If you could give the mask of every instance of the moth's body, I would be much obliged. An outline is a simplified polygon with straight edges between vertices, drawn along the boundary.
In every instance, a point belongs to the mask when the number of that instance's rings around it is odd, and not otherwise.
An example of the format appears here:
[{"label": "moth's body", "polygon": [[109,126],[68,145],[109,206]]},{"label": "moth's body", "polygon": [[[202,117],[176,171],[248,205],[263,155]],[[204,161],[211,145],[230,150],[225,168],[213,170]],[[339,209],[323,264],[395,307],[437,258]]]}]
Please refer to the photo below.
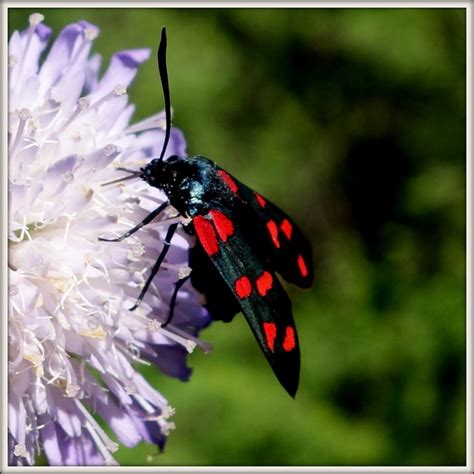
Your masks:
[{"label": "moth's body", "polygon": [[190,249],[191,282],[195,288],[206,296],[206,306],[213,320],[230,321],[239,311],[243,312],[256,338],[279,380],[293,397],[298,386],[300,358],[297,334],[292,316],[291,302],[274,273],[279,272],[286,280],[303,287],[310,287],[313,277],[310,246],[298,228],[287,215],[260,195],[247,187],[207,158],[200,156],[181,158],[174,156],[166,160],[154,160],[141,170],[141,178],[151,185],[163,191],[171,204],[181,215],[191,220],[182,227],[189,234],[197,236],[196,245]]},{"label": "moth's body", "polygon": [[[170,203],[181,215],[192,218],[197,215],[205,215],[217,201],[225,200],[229,205],[235,198],[222,181],[217,173],[219,169],[213,161],[201,156],[188,157],[184,159],[173,155],[165,161],[156,159],[151,161],[146,167],[142,168],[141,178],[150,185],[162,190],[167,196]],[[191,227],[187,226],[187,231],[192,232]]]}]

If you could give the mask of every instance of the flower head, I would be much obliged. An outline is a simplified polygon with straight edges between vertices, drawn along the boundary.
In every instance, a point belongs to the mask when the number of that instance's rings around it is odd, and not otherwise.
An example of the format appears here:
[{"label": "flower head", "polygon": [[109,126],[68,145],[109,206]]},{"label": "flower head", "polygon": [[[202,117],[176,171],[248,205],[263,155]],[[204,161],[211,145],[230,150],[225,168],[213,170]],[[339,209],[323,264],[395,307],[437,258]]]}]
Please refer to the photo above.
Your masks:
[{"label": "flower head", "polygon": [[[166,260],[138,309],[129,311],[162,247],[168,225],[181,219],[171,208],[160,220],[121,242],[111,243],[98,241],[99,236],[124,233],[164,201],[164,195],[144,182],[128,182],[110,186],[101,185],[120,176],[117,166],[138,169],[160,152],[164,137],[164,117],[161,113],[129,126],[134,107],[128,103],[127,88],[135,76],[138,66],[149,57],[149,49],[122,50],[114,55],[105,74],[99,79],[100,56],[89,54],[99,28],[83,20],[69,25],[58,36],[44,61],[39,60],[51,33],[40,14],[33,14],[27,31],[13,33],[9,45],[9,453],[11,464],[33,464],[38,453],[43,451],[52,465],[115,464],[112,454],[120,445],[133,446],[142,440],[162,446],[173,423],[167,421],[173,411],[167,401],[136,369],[140,363],[156,365],[163,373],[185,380],[190,375],[185,356],[198,344],[208,349],[197,337],[197,331],[209,323],[207,314],[198,303],[200,297],[187,282],[180,291],[172,322],[164,329],[159,324],[167,318],[174,284],[188,272],[188,238],[183,234],[176,234]],[[185,141],[180,131],[173,128],[167,154],[185,155]],[[97,414],[114,433],[114,440],[109,437],[93,415]]]}]

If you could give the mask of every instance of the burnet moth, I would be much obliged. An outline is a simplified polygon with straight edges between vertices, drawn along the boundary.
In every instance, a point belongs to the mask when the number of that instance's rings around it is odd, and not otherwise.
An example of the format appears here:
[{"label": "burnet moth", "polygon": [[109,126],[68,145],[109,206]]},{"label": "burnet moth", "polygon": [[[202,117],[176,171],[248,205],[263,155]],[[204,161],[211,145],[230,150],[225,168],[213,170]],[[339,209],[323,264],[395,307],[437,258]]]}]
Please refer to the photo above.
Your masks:
[{"label": "burnet moth", "polygon": [[[294,397],[298,388],[300,365],[300,352],[290,299],[276,276],[278,272],[286,281],[308,289],[313,281],[312,253],[310,245],[294,222],[281,210],[264,197],[250,189],[210,160],[202,156],[183,157],[173,156],[163,160],[170,136],[171,122],[170,97],[166,61],[167,35],[163,27],[157,57],[165,104],[166,126],[164,143],[160,156],[139,170],[122,179],[140,178],[164,192],[168,199],[136,226],[116,239],[99,239],[103,241],[120,241],[128,237],[157,217],[171,204],[186,219],[183,228],[186,233],[195,237],[195,244],[190,250],[189,257],[190,275],[176,282],[165,326],[171,321],[178,291],[187,279],[191,278],[192,285],[206,297],[205,305],[212,319],[230,322],[237,313],[242,312],[281,385]],[[162,250],[132,310],[138,307],[165,258],[178,223],[169,226]]]}]

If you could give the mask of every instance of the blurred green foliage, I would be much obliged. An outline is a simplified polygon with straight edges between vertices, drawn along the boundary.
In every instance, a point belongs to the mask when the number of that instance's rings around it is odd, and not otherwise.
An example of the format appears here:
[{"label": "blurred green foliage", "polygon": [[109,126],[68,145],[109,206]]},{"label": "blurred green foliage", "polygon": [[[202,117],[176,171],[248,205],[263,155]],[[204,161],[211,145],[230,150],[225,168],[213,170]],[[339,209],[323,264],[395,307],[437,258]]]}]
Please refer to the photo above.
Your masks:
[{"label": "blurred green foliage", "polygon": [[[176,408],[176,426],[162,455],[149,445],[119,449],[117,459],[125,465],[465,465],[466,205],[465,132],[465,10],[453,9],[43,9],[47,23],[58,33],[66,24],[83,18],[102,28],[94,49],[103,55],[104,68],[113,52],[122,49],[157,46],[160,26],[167,24],[169,41],[168,62],[175,124],[186,133],[189,153],[205,154],[285,209],[313,241],[317,281],[309,292],[289,287],[301,339],[302,365],[300,388],[294,401],[277,383],[241,315],[230,325],[217,322],[201,335],[215,346],[210,356],[196,351],[188,360],[194,371],[190,382],[184,384],[150,370],[144,372]],[[144,64],[129,91],[136,108],[135,120],[151,114],[163,106],[154,60]],[[30,9],[9,9],[9,30],[24,29]]]}]

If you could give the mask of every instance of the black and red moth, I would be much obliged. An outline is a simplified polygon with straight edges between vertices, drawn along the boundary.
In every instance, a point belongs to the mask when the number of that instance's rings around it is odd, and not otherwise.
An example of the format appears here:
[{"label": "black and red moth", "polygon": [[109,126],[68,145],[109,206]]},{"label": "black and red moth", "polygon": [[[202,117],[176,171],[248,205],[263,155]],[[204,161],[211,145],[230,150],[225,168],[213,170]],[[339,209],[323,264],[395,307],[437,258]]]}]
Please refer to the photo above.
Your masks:
[{"label": "black and red moth", "polygon": [[[276,276],[276,271],[287,281],[303,288],[311,287],[313,279],[312,255],[310,245],[294,222],[278,207],[240,182],[209,159],[201,156],[182,158],[175,155],[163,160],[169,139],[171,126],[170,99],[166,61],[166,29],[163,27],[158,52],[158,63],[165,101],[166,123],[165,139],[160,157],[126,178],[140,177],[150,185],[163,191],[168,199],[139,224],[117,239],[99,239],[106,241],[119,241],[129,236],[151,221],[171,204],[189,222],[183,225],[185,233],[196,236],[196,245],[190,249],[189,264],[192,270],[190,274],[192,285],[206,296],[206,307],[213,320],[231,321],[240,310],[244,315],[281,385],[294,397],[298,386],[300,366],[300,352],[290,299]],[[165,257],[178,224],[171,224],[168,230],[163,248],[132,311],[139,305]],[[178,291],[186,279],[181,279],[176,283],[166,324],[171,320]]]}]

